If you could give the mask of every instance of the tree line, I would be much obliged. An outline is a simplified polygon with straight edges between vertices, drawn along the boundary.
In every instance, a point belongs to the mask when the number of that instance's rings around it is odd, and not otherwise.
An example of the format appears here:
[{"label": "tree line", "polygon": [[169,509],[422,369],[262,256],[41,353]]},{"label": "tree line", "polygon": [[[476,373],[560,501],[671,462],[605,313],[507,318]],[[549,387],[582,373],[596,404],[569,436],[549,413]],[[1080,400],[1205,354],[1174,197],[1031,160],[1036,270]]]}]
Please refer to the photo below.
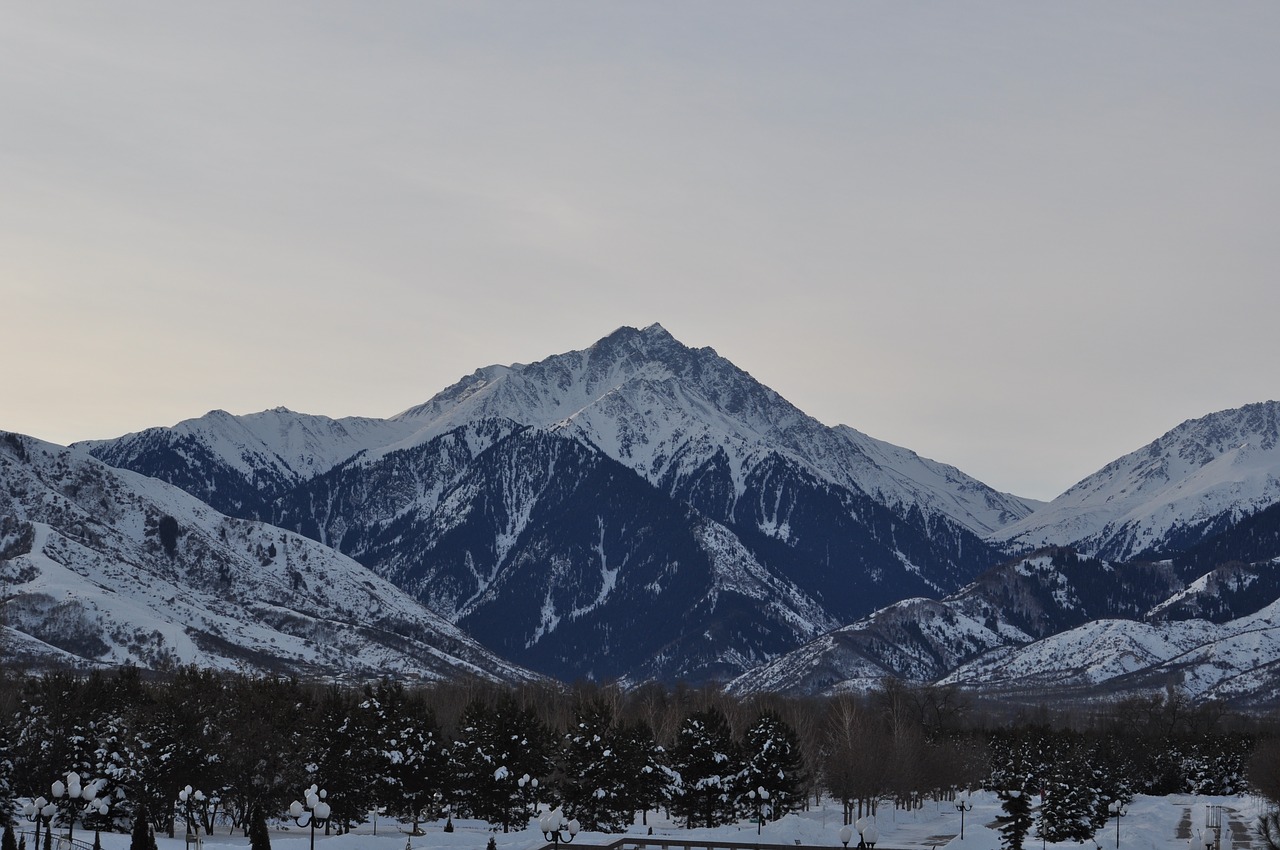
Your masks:
[{"label": "tree line", "polygon": [[417,686],[388,681],[352,686],[182,668],[161,678],[126,667],[106,674],[0,675],[0,819],[13,820],[15,809],[73,771],[112,802],[109,813],[83,812],[64,802],[57,819],[87,829],[128,829],[144,814],[160,831],[250,828],[255,811],[280,819],[312,783],[326,790],[333,829],[346,830],[381,811],[417,828],[455,817],[480,818],[496,829],[524,829],[540,807],[559,805],[586,830],[615,832],[660,807],[687,827],[718,826],[748,817],[774,819],[829,798],[841,804],[847,822],[887,805],[910,808],[982,788],[1038,799],[1034,820],[1038,834],[1055,841],[1090,837],[1105,821],[1107,804],[1140,793],[1240,794],[1280,756],[1269,721],[1230,714],[1216,704],[1195,705],[1175,691],[1063,713],[980,702],[956,689],[886,681],[869,693],[817,698],[731,698],[715,688],[528,685],[510,689],[472,680]]}]

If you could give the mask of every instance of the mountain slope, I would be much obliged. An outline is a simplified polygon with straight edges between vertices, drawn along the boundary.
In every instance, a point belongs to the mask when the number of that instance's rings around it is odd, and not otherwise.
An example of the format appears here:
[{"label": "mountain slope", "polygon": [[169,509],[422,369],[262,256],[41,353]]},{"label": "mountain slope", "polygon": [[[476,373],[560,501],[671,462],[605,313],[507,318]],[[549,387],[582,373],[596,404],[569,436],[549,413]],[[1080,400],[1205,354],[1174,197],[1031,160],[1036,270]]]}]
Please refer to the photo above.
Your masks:
[{"label": "mountain slope", "polygon": [[49,665],[106,666],[128,663],[159,669],[190,663],[219,668],[311,676],[374,677],[387,674],[426,679],[473,676],[499,681],[527,681],[532,675],[495,657],[457,630],[351,560],[304,537],[261,523],[229,518],[171,485],[105,465],[82,452],[7,433],[0,437],[0,574],[8,588],[5,629],[15,659],[37,667]]},{"label": "mountain slope", "polygon": [[1280,501],[1280,402],[1266,401],[1184,422],[1152,443],[1113,462],[1077,484],[1032,515],[997,530],[988,539],[1011,548],[1034,548],[1047,545],[1071,545],[1086,554],[1113,560],[1172,555],[1209,538],[1243,518]]},{"label": "mountain slope", "polygon": [[1280,600],[1252,615],[1217,625],[1200,619],[1149,623],[1126,620],[1099,620],[1006,652],[988,654],[955,670],[940,682],[981,688],[984,693],[1082,695],[1161,692],[1172,685],[1192,700],[1219,699],[1239,706],[1272,704],[1280,693]]},{"label": "mountain slope", "polygon": [[1053,549],[1002,564],[984,573],[976,581],[943,599],[909,599],[887,607],[866,618],[836,630],[731,682],[730,690],[741,695],[773,690],[803,693],[867,687],[887,676],[915,681],[938,681],[968,662],[989,660],[994,669],[1009,651],[1098,620],[1119,617],[1140,617],[1181,586],[1171,566],[1142,564],[1116,565],[1081,557],[1067,549]]}]

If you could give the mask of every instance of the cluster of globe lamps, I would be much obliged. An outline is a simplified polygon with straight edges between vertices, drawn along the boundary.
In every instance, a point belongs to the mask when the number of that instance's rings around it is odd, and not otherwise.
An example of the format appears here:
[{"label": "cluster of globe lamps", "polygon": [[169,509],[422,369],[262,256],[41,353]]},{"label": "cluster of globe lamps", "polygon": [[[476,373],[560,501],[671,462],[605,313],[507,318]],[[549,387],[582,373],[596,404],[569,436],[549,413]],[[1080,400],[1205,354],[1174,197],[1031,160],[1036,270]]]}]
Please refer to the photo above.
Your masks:
[{"label": "cluster of globe lamps", "polygon": [[37,833],[42,823],[48,832],[52,820],[65,800],[71,811],[68,830],[68,841],[72,836],[76,814],[75,806],[78,801],[83,801],[82,814],[106,816],[110,810],[109,800],[97,797],[105,784],[105,780],[98,780],[83,786],[79,773],[69,772],[66,776],[66,781],[58,780],[51,784],[51,800],[41,796],[23,806],[23,814],[28,820],[37,824]]},{"label": "cluster of globe lamps", "polygon": [[310,826],[310,848],[314,850],[315,829],[319,826],[327,827],[331,814],[331,807],[325,800],[327,792],[314,784],[304,792],[304,801],[295,800],[290,804],[289,814],[301,828]]},{"label": "cluster of globe lamps", "polygon": [[852,826],[846,824],[840,829],[839,838],[846,849],[855,829],[859,836],[859,847],[873,848],[878,840],[878,829],[873,819],[869,821],[864,817],[859,817]]},{"label": "cluster of globe lamps", "polygon": [[[540,816],[538,821],[539,827],[547,841],[552,842],[556,848],[562,842],[571,843],[581,829],[578,819],[572,819],[566,822],[562,808],[558,807]],[[567,830],[568,836],[563,835]]]}]

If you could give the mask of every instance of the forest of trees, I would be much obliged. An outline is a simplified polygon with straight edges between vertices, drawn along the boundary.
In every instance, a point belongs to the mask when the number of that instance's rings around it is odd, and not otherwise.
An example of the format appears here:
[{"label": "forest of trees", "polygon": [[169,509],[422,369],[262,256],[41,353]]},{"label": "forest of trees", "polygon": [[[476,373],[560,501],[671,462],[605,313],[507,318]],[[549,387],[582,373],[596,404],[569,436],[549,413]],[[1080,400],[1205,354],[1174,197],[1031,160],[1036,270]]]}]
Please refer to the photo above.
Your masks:
[{"label": "forest of trees", "polygon": [[1195,706],[1175,692],[1063,713],[977,703],[954,688],[914,687],[889,680],[871,694],[802,699],[769,696],[737,701],[712,688],[538,685],[509,689],[472,681],[411,687],[387,681],[358,687],[182,669],[160,678],[127,667],[109,674],[22,676],[0,673],[0,818],[74,771],[113,802],[107,816],[60,811],[61,820],[76,816],[76,828],[128,830],[144,811],[159,830],[248,828],[254,811],[279,819],[312,783],[327,790],[335,830],[361,823],[377,808],[414,826],[456,816],[482,819],[496,829],[523,829],[539,806],[559,805],[588,830],[620,831],[642,813],[661,808],[687,826],[715,826],[758,814],[773,819],[828,797],[843,805],[846,822],[886,805],[911,808],[980,788],[1036,796],[1036,829],[1052,841],[1089,837],[1105,821],[1107,804],[1140,793],[1239,794],[1253,776],[1261,794],[1280,793],[1280,753],[1268,719],[1227,714],[1216,704]]}]

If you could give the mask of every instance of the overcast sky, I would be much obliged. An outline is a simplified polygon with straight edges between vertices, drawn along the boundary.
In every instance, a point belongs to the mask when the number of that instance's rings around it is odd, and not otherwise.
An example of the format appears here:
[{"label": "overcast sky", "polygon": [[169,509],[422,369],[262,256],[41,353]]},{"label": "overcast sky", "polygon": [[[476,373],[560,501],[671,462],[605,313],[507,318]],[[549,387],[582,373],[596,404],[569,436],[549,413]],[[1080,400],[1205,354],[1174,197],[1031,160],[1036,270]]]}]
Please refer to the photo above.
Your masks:
[{"label": "overcast sky", "polygon": [[241,414],[276,406],[335,416],[392,416],[485,364],[529,361],[585,346],[619,326],[660,322],[686,345],[710,346],[823,422],[846,425],[958,467],[997,488],[1044,500],[1186,419],[1280,395],[1280,3],[548,2],[95,3],[0,3],[0,427],[59,442],[109,437],[222,409]]}]

